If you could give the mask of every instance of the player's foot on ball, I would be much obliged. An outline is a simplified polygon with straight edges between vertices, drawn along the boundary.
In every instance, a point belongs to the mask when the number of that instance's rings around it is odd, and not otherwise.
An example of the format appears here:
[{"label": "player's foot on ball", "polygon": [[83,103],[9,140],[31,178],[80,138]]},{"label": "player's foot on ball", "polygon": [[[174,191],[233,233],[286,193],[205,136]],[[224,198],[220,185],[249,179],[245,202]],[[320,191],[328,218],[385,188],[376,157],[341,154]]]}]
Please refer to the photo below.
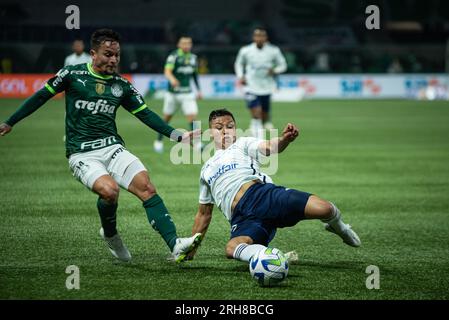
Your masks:
[{"label": "player's foot on ball", "polygon": [[155,152],[158,153],[163,153],[164,147],[163,142],[158,140],[155,140],[153,145],[154,149]]},{"label": "player's foot on ball", "polygon": [[106,243],[109,249],[113,256],[120,260],[125,262],[129,262],[131,259],[131,255],[127,248],[124,244],[119,234],[118,233],[115,235],[111,237],[107,237],[104,235],[104,231],[102,227],[100,230],[100,234]]},{"label": "player's foot on ball", "polygon": [[353,247],[359,247],[361,244],[360,238],[358,236],[352,229],[350,225],[348,224],[344,225],[347,227],[340,232],[338,232],[328,224],[325,224],[325,229],[330,232],[334,233],[340,236],[343,240],[343,242]]},{"label": "player's foot on ball", "polygon": [[193,236],[188,238],[178,238],[174,247],[172,251],[173,260],[177,263],[180,263],[186,260],[186,256],[200,245],[202,240],[202,235],[201,233],[197,233]]}]

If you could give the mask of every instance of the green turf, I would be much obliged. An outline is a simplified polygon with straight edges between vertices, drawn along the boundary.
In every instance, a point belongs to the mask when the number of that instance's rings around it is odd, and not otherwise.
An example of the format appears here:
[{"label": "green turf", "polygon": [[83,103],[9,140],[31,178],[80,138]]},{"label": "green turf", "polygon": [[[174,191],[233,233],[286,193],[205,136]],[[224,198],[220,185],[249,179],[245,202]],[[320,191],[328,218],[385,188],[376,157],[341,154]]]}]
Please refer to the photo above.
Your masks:
[{"label": "green turf", "polygon": [[[168,250],[161,238],[149,226],[141,202],[123,190],[119,203],[118,226],[133,256],[133,262],[127,265],[115,262],[98,236],[99,220],[96,210],[96,197],[72,177],[65,157],[62,139],[64,112],[63,100],[49,102],[40,110],[16,126],[11,134],[0,139],[0,299],[328,299],[449,299],[449,105],[445,102],[393,101],[310,101],[299,103],[275,103],[273,117],[276,127],[291,121],[301,127],[301,136],[280,158],[278,173],[273,176],[276,183],[317,194],[336,203],[340,207],[344,218],[360,235],[363,245],[359,250],[346,246],[335,235],[325,232],[318,221],[305,221],[294,227],[280,230],[272,244],[284,251],[296,250],[301,258],[299,263],[291,265],[287,281],[279,288],[261,288],[250,278],[247,265],[225,258],[224,251],[230,227],[220,212],[216,209],[208,234],[195,260],[180,267],[166,261]],[[174,165],[170,163],[168,150],[160,156],[152,151],[153,132],[124,111],[118,111],[118,127],[130,150],[139,157],[150,170],[151,177],[172,215],[180,235],[189,235],[197,207],[199,165]],[[205,121],[211,108],[226,106],[233,111],[242,127],[248,127],[249,117],[242,101],[200,101],[200,118]],[[81,275],[80,290],[66,290],[67,265],[79,265]],[[369,290],[365,287],[366,269],[371,264],[380,268],[380,290]],[[5,119],[19,104],[20,100],[0,100],[0,119]],[[183,117],[178,113],[173,123],[177,127],[185,125]],[[149,101],[160,114],[162,101]]]}]

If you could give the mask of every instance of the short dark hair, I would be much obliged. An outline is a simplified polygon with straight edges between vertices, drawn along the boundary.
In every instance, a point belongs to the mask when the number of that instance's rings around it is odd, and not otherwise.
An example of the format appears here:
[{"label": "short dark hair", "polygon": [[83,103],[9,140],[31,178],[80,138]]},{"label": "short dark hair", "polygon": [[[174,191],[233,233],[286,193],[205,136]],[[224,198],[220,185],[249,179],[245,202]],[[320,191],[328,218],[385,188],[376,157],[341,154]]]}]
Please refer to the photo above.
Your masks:
[{"label": "short dark hair", "polygon": [[224,108],[220,109],[214,110],[210,113],[209,118],[209,124],[216,118],[224,116],[230,116],[234,121],[235,123],[235,119],[232,113],[226,109]]},{"label": "short dark hair", "polygon": [[266,28],[263,26],[257,26],[253,29],[253,33],[254,32],[257,30],[265,32],[266,34],[268,33]]},{"label": "short dark hair", "polygon": [[116,32],[110,29],[98,29],[92,34],[90,43],[91,47],[91,49],[96,50],[98,49],[103,42],[108,41],[116,42],[120,43],[121,39],[120,35]]}]

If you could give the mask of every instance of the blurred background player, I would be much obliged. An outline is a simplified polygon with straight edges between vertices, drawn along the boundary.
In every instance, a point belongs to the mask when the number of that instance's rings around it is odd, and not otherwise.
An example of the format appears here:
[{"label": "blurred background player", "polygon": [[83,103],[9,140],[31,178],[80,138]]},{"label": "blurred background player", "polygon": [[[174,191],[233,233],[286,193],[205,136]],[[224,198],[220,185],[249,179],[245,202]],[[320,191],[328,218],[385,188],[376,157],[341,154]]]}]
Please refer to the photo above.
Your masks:
[{"label": "blurred background player", "polygon": [[[163,114],[163,118],[166,123],[170,122],[178,107],[180,105],[183,113],[188,121],[190,130],[193,130],[193,123],[197,118],[198,110],[197,99],[202,99],[198,77],[198,65],[197,56],[191,52],[192,46],[192,38],[188,36],[181,36],[178,41],[177,45],[178,49],[170,53],[166,60],[164,68],[164,74],[169,82],[169,88],[164,97]],[[158,153],[163,153],[163,135],[159,134],[157,140],[154,141],[154,150]],[[196,98],[191,86],[192,78],[197,88],[197,96]],[[197,148],[201,148],[200,143]]]},{"label": "blurred background player", "polygon": [[261,27],[257,27],[253,32],[253,43],[243,47],[239,50],[234,66],[239,85],[244,85],[245,97],[247,105],[251,113],[251,118],[250,128],[254,137],[262,138],[262,128],[269,129],[273,128],[271,121],[270,108],[270,101],[271,95],[277,86],[275,77],[279,74],[285,72],[287,68],[287,63],[279,48],[268,42],[268,38],[266,30]]},{"label": "blurred background player", "polygon": [[71,65],[75,65],[85,63],[91,63],[92,61],[91,57],[88,53],[84,52],[84,48],[85,48],[83,40],[79,39],[77,39],[73,41],[72,45],[72,49],[73,53],[65,58],[64,67]]}]

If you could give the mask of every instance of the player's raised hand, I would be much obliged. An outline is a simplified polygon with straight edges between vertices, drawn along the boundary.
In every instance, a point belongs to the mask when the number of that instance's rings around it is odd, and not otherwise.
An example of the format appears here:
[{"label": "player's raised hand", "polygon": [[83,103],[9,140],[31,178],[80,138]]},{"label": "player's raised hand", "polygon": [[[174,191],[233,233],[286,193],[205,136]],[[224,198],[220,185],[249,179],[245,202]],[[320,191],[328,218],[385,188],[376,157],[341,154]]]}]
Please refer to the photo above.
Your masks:
[{"label": "player's raised hand", "polygon": [[295,140],[299,135],[299,129],[294,125],[290,123],[288,123],[284,129],[282,133],[282,138],[286,141],[291,142]]},{"label": "player's raised hand", "polygon": [[5,123],[1,123],[3,124],[0,124],[0,136],[3,136],[9,133],[12,129],[13,128],[9,125]]}]

